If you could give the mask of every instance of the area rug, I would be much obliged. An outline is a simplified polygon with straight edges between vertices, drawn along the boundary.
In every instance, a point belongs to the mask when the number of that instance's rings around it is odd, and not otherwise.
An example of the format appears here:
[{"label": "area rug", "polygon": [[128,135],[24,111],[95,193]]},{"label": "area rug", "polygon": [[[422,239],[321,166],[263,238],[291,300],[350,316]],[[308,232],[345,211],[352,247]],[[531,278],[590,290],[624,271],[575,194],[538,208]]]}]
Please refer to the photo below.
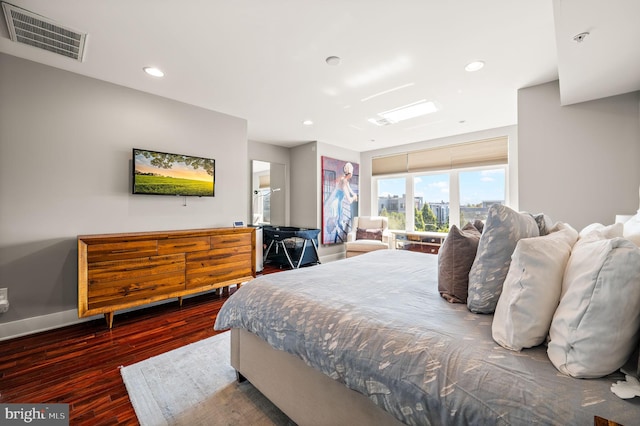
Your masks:
[{"label": "area rug", "polygon": [[144,426],[177,425],[295,425],[292,421],[247,381],[239,384],[236,380],[235,370],[230,366],[230,333],[226,332],[137,363],[121,368],[121,374],[140,424]]}]

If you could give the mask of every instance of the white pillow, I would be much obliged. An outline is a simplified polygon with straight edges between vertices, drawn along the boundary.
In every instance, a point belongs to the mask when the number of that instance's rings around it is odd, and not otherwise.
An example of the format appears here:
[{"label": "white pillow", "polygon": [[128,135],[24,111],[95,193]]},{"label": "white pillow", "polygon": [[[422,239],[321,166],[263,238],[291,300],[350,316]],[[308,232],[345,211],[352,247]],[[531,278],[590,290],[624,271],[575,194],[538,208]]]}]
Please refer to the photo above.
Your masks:
[{"label": "white pillow", "polygon": [[554,366],[560,371],[571,376],[581,378],[593,378],[605,376],[619,369],[627,360],[637,345],[640,326],[640,249],[628,240],[619,237],[608,239],[591,235],[583,241],[579,240],[574,246],[565,271],[562,296],[551,323],[547,353]]},{"label": "white pillow", "polygon": [[640,246],[640,210],[639,213],[632,217],[623,224],[623,236],[631,241],[638,246]]},{"label": "white pillow", "polygon": [[599,238],[606,238],[623,237],[623,231],[624,227],[622,223],[615,223],[611,225],[606,226],[602,224],[598,223],[593,223],[583,228],[579,233],[579,239],[585,238],[588,236]]},{"label": "white pillow", "polygon": [[571,249],[578,237],[578,232],[568,224],[558,222],[546,236],[522,239],[518,241],[496,308],[492,325],[492,335],[494,340],[505,348],[517,351],[542,344],[548,334],[553,315],[559,303],[563,277],[566,265],[571,253]]}]

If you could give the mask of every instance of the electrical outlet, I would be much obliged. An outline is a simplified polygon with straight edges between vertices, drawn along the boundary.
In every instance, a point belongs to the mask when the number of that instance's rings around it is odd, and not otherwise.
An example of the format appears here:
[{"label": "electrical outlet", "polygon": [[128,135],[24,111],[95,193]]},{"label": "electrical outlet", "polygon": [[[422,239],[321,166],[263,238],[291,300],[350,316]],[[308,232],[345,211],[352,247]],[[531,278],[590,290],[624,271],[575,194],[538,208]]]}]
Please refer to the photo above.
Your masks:
[{"label": "electrical outlet", "polygon": [[7,311],[9,307],[8,294],[8,289],[6,288],[0,288],[0,313],[8,312]]}]

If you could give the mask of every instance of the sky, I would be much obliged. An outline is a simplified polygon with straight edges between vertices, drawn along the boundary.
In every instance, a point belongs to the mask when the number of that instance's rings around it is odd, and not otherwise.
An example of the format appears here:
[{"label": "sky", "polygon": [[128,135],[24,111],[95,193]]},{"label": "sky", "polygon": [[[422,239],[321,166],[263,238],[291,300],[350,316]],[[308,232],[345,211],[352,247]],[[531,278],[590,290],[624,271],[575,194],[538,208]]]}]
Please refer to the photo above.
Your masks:
[{"label": "sky", "polygon": [[[493,170],[469,171],[459,172],[460,192],[461,205],[476,204],[485,201],[496,201],[505,199],[505,169],[501,168]],[[448,202],[450,189],[448,173],[414,176],[414,196],[423,198],[426,202]],[[395,178],[391,179],[378,179],[378,196],[395,195],[401,196],[406,193],[404,178]]]}]

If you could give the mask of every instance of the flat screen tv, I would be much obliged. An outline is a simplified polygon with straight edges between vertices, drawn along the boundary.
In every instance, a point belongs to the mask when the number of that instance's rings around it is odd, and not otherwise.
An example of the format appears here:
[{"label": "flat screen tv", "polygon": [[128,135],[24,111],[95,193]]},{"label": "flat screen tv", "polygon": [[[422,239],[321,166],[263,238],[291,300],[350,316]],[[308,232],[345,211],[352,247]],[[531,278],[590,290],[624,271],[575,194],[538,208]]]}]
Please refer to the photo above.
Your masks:
[{"label": "flat screen tv", "polygon": [[133,148],[133,169],[132,190],[133,194],[171,195],[176,196],[188,196],[211,197],[215,195],[215,159],[145,150]]}]

